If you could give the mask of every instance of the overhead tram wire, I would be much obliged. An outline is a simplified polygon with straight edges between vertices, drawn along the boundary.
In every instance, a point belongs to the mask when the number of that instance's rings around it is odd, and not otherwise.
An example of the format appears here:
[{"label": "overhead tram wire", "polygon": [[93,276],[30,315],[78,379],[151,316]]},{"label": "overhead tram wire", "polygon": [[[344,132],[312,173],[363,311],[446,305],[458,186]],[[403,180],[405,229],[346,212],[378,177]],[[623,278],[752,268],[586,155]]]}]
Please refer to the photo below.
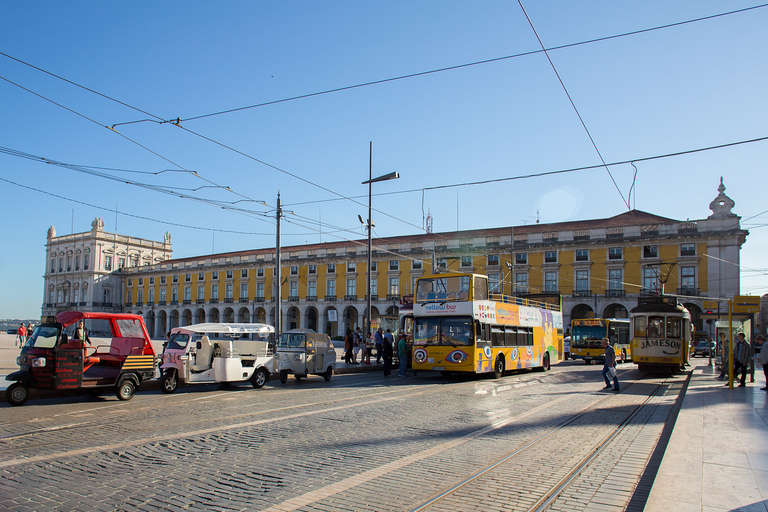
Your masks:
[{"label": "overhead tram wire", "polygon": [[[526,56],[535,55],[543,52],[560,50],[625,37],[671,28],[737,14],[768,7],[768,3],[765,3],[749,7],[681,21],[633,31],[550,47],[532,51],[481,60],[418,72],[336,88],[240,107],[184,118],[179,118],[161,121],[161,123],[178,123],[202,119],[277,104],[376,85],[471,67],[503,61]],[[156,119],[144,119],[115,124],[114,126],[144,122],[156,122]],[[0,55],[4,55],[25,64],[24,62],[9,56],[0,52]]]}]

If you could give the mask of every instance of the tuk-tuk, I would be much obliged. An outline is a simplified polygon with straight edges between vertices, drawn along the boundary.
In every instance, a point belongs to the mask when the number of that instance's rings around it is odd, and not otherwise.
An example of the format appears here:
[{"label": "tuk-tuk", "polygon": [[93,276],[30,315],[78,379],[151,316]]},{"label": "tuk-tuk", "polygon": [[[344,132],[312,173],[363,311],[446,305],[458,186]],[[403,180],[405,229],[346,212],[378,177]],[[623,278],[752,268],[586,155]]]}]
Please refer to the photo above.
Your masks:
[{"label": "tuk-tuk", "polygon": [[55,316],[46,316],[25,343],[17,360],[20,370],[7,375],[5,380],[14,381],[5,392],[10,405],[22,405],[28,400],[30,389],[49,390],[88,390],[94,397],[109,388],[113,388],[119,400],[130,400],[141,383],[154,377],[156,368],[156,357],[142,317],[138,315],[100,312],[86,312],[66,311]]},{"label": "tuk-tuk", "polygon": [[336,353],[331,340],[326,334],[317,333],[310,329],[292,329],[283,333],[277,342],[275,358],[275,366],[280,375],[281,383],[285,384],[289,373],[294,374],[295,379],[300,380],[310,374],[322,375],[326,381],[330,381],[336,366]]},{"label": "tuk-tuk", "polygon": [[163,351],[161,369],[161,390],[166,393],[173,393],[179,384],[214,383],[222,383],[250,381],[255,388],[261,388],[268,381],[273,365],[273,356],[269,345],[274,339],[274,327],[264,324],[226,323],[202,323],[194,325],[173,328]]}]

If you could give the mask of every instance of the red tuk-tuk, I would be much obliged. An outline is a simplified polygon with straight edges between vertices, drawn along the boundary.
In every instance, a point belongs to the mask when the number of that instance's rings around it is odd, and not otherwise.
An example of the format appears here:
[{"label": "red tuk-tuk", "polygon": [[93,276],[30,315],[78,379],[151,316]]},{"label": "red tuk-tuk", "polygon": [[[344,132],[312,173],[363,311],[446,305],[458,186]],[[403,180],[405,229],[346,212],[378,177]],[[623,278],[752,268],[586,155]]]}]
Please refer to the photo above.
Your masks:
[{"label": "red tuk-tuk", "polygon": [[12,405],[22,405],[28,400],[30,389],[49,390],[69,390],[84,389],[96,396],[108,388],[114,389],[119,400],[130,400],[141,383],[154,377],[157,363],[156,356],[143,320],[140,315],[99,312],[86,312],[66,311],[54,316],[45,317],[23,346],[17,361],[20,369],[6,376],[6,380],[15,381],[6,391],[7,400]]}]

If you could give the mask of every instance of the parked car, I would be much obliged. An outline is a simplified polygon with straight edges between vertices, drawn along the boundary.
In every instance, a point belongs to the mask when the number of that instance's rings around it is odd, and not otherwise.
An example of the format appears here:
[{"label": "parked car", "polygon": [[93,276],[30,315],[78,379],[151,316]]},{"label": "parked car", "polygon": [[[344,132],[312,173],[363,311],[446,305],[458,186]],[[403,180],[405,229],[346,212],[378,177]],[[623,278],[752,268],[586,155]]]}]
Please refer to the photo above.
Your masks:
[{"label": "parked car", "polygon": [[694,357],[700,355],[703,357],[709,357],[711,350],[714,356],[715,345],[715,341],[699,341],[695,346],[692,355]]}]

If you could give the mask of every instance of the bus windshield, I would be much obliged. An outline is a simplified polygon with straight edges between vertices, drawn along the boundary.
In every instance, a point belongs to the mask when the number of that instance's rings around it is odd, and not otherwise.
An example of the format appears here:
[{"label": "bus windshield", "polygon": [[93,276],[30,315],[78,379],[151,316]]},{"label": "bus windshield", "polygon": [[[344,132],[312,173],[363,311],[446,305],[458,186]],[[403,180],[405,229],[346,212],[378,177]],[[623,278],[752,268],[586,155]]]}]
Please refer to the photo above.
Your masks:
[{"label": "bus windshield", "polygon": [[441,318],[416,318],[414,324],[414,345],[432,345],[465,346],[472,345],[474,342],[472,317],[443,317]]},{"label": "bus windshield", "polygon": [[606,336],[606,327],[597,325],[593,326],[573,326],[571,336],[571,348],[580,348],[597,347],[601,346],[601,339]]},{"label": "bus windshield", "polygon": [[446,301],[467,300],[469,295],[471,276],[467,275],[459,276],[444,276],[432,278],[423,278],[418,281],[415,299],[416,302],[437,301]]}]

